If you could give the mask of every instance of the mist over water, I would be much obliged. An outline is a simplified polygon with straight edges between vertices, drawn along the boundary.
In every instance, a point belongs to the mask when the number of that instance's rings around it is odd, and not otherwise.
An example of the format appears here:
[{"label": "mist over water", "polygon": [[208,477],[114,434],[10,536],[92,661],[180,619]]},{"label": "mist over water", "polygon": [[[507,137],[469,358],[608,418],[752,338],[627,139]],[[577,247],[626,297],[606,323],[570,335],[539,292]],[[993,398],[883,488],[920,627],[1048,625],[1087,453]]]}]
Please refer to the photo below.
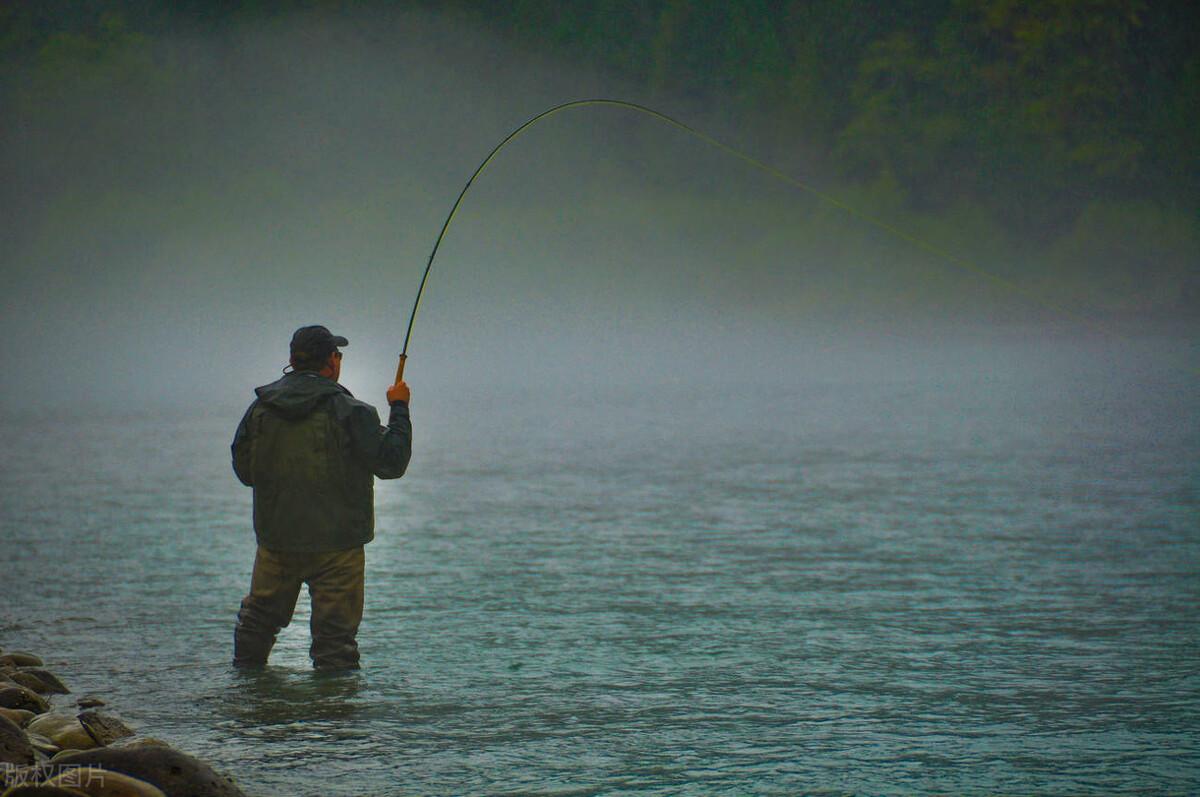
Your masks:
[{"label": "mist over water", "polygon": [[[292,329],[321,322],[351,339],[350,387],[377,401],[392,371],[419,279],[437,231],[467,176],[502,136],[535,113],[566,99],[608,95],[656,105],[729,142],[752,148],[758,131],[683,98],[647,97],[608,76],[532,57],[457,19],[417,13],[369,14],[318,24],[301,15],[164,39],[151,51],[134,41],[82,80],[42,68],[32,74],[2,156],[11,205],[0,219],[0,265],[8,279],[0,322],[0,369],[5,407],[69,407],[79,398],[112,408],[237,401],[283,363]],[[583,108],[548,119],[507,148],[473,187],[440,251],[415,331],[411,379],[419,392],[442,383],[573,381],[577,374],[636,383],[656,375],[704,380],[738,362],[738,379],[775,373],[795,353],[857,340],[868,349],[944,321],[987,340],[989,325],[1047,324],[1070,331],[1076,325],[980,277],[952,267],[657,121],[611,108]],[[961,241],[937,241],[1004,277],[1017,264],[990,261],[987,246],[964,230]],[[160,65],[153,82],[136,68],[146,58]],[[828,168],[814,161],[794,170],[802,178]]]},{"label": "mist over water", "polygon": [[[444,216],[469,173],[497,140],[529,115],[565,97],[628,92],[610,81],[534,61],[479,32],[421,14],[397,14],[320,27],[298,20],[175,41],[164,55],[163,86],[123,85],[119,63],[92,83],[55,82],[32,104],[4,158],[18,198],[4,220],[3,268],[10,278],[2,319],[5,405],[64,404],[62,393],[82,392],[107,405],[220,400],[259,378],[265,363],[276,367],[293,328],[322,322],[350,336],[358,354],[397,353],[422,268]],[[675,264],[660,270],[642,238],[669,239],[656,220],[621,228],[654,206],[647,184],[681,173],[730,172],[729,164],[666,130],[586,111],[533,132],[486,176],[460,214],[430,288],[429,313],[482,334],[467,346],[514,349],[519,341],[594,318],[592,329],[611,326],[632,309],[650,315],[688,297],[671,281],[700,282],[715,265],[697,256],[703,243],[672,243]],[[431,341],[442,330],[423,321],[420,332]],[[671,190],[691,188],[686,177],[676,177]],[[655,166],[641,179],[631,164]],[[625,307],[604,312],[620,298]]]}]

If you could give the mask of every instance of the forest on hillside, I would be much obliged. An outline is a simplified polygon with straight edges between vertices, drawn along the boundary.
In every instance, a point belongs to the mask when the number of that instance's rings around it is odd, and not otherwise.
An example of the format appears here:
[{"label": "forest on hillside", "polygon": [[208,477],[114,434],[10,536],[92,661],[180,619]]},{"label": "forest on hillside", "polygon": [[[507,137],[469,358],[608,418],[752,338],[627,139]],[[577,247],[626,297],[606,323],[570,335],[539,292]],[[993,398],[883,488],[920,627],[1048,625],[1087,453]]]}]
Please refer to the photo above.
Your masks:
[{"label": "forest on hillside", "polygon": [[44,113],[61,81],[143,81],[151,85],[162,62],[155,49],[180,32],[220,33],[241,25],[300,14],[320,21],[406,8],[452,17],[500,36],[520,49],[615,74],[650,97],[701,107],[731,130],[752,128],[755,154],[784,170],[816,181],[831,193],[853,195],[869,209],[899,214],[895,221],[929,230],[969,218],[1029,269],[1082,270],[1111,285],[1113,296],[1145,282],[1157,285],[1153,295],[1120,310],[1196,313],[1200,300],[1200,29],[1195,4],[1184,0],[693,0],[515,0],[505,4],[462,0],[386,4],[364,0],[131,0],[67,2],[8,3],[0,8],[0,101],[19,112],[5,115],[0,136],[20,136],[22,121]]}]

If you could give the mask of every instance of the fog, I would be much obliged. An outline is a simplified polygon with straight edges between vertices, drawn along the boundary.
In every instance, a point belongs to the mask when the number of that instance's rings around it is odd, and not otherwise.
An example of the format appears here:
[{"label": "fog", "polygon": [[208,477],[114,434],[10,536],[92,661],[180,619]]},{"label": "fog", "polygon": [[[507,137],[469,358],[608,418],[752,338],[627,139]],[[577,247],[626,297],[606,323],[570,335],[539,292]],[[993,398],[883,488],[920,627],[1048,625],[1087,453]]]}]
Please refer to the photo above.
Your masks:
[{"label": "fog", "polygon": [[[108,63],[91,74],[39,71],[9,124],[0,261],[6,284],[0,338],[4,407],[66,409],[244,406],[252,387],[272,380],[285,363],[293,329],[318,322],[349,338],[342,381],[362,398],[382,405],[421,274],[440,226],[467,177],[498,140],[533,114],[566,100],[607,95],[656,106],[736,146],[753,149],[757,131],[680,97],[646,96],[610,77],[530,56],[461,21],[405,12],[314,24],[302,15],[215,34],[180,35],[144,69]],[[486,395],[490,387],[657,384],[773,384],[838,375],[1020,367],[1044,337],[1080,335],[1101,351],[1114,344],[994,283],[953,267],[653,119],[611,108],[581,108],[544,121],[508,147],[470,191],[439,252],[416,322],[407,373],[417,404],[454,391]],[[822,164],[803,162],[802,149],[794,170],[820,175]]]}]

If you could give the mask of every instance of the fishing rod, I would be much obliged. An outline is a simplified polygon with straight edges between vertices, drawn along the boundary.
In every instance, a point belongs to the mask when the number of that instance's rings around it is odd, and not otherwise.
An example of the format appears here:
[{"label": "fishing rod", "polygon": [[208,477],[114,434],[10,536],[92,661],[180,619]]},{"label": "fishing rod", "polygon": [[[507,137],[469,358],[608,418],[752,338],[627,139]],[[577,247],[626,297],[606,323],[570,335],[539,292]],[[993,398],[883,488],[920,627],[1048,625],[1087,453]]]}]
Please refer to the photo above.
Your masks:
[{"label": "fishing rod", "polygon": [[621,108],[647,115],[677,128],[779,180],[813,194],[834,205],[853,212],[834,198],[739,150],[673,117],[644,105],[628,101],[608,98],[592,98],[565,102],[550,108],[532,117],[513,130],[497,144],[475,170],[461,190],[441,228],[429,256],[414,302],[396,372],[396,382],[402,381],[407,355],[407,351],[420,302],[437,252],[465,196],[475,181],[490,164],[503,148],[530,127],[542,120],[565,110],[587,106],[608,106]]},{"label": "fishing rod", "polygon": [[966,259],[862,212],[796,178],[669,115],[637,103],[612,98],[592,98],[564,102],[535,115],[516,128],[497,144],[475,170],[461,190],[441,228],[429,256],[413,305],[396,373],[396,383],[402,380],[415,319],[432,266],[440,246],[467,192],[502,149],[529,128],[542,120],[566,110],[587,106],[608,106],[626,109],[650,116],[685,132],[765,173],[773,178],[813,195],[825,202],[932,255],[959,270],[971,273],[1019,295],[1045,308],[1101,333],[1111,334],[1106,328],[1094,321],[987,270]]}]

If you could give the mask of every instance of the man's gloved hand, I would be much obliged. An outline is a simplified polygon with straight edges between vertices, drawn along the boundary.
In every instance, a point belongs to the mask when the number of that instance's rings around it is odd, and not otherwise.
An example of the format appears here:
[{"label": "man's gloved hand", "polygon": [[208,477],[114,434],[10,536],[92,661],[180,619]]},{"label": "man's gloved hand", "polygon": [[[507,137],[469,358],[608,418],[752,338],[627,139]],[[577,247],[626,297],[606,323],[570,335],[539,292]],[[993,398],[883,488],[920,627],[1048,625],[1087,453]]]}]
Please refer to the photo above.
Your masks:
[{"label": "man's gloved hand", "polygon": [[410,389],[404,381],[399,381],[388,388],[386,394],[389,405],[395,402],[400,401],[407,404],[410,400]]}]

